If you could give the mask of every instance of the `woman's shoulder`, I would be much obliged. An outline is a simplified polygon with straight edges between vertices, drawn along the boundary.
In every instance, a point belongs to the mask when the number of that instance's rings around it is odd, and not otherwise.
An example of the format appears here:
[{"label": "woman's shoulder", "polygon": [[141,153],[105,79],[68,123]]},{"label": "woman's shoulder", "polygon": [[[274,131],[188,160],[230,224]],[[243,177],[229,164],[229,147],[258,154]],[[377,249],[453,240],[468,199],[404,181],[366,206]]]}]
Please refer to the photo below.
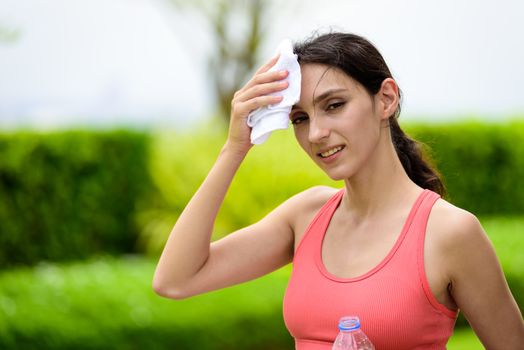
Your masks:
[{"label": "woman's shoulder", "polygon": [[434,228],[445,233],[452,235],[462,232],[462,233],[476,230],[480,224],[478,218],[472,213],[462,208],[456,206],[441,197],[434,205],[430,215],[430,219],[433,223]]},{"label": "woman's shoulder", "polygon": [[288,200],[289,206],[294,208],[295,213],[300,213],[304,212],[317,211],[331,198],[341,189],[334,188],[329,186],[317,185],[304,190],[298,193],[293,196]]},{"label": "woman's shoulder", "polygon": [[490,269],[497,264],[493,246],[477,217],[472,213],[441,198],[437,200],[432,209],[427,224],[424,251],[425,263],[427,276],[431,281],[431,277],[440,276],[445,283],[446,288],[451,288],[456,292],[457,282],[463,284],[472,276],[470,267]]},{"label": "woman's shoulder", "polygon": [[306,227],[316,214],[340,189],[322,185],[317,185],[304,190],[294,195],[284,203],[286,210],[289,214],[289,223],[296,235],[300,235],[304,231]]},{"label": "woman's shoulder", "polygon": [[434,205],[430,214],[427,226],[427,233],[434,246],[447,255],[452,254],[459,254],[464,249],[471,248],[477,245],[481,245],[485,244],[489,241],[479,220],[474,214],[462,208],[456,206],[444,199],[440,198]]},{"label": "woman's shoulder", "polygon": [[323,185],[318,185],[309,188],[294,195],[301,199],[301,201],[307,205],[311,205],[316,206],[325,204],[328,200],[342,189]]},{"label": "woman's shoulder", "polygon": [[297,227],[315,213],[333,196],[340,190],[327,186],[315,186],[299,192],[288,198],[272,211],[265,217],[266,221],[269,220],[272,224],[279,223],[291,227],[294,232],[296,232]]}]

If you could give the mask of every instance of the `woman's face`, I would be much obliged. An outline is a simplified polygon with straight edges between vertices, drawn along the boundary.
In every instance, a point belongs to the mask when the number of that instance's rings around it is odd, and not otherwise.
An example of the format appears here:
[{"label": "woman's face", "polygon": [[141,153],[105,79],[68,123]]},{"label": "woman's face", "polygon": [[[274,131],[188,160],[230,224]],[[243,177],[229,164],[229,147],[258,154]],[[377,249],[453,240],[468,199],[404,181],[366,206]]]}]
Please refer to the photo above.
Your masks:
[{"label": "woman's face", "polygon": [[375,107],[375,97],[368,94],[364,87],[339,69],[319,64],[306,64],[301,66],[302,80],[300,100],[293,108],[290,114],[290,119],[293,124],[295,135],[300,145],[314,161],[322,169],[334,180],[340,180],[350,178],[371,159],[379,143],[381,132],[381,122],[384,118],[380,116]]}]

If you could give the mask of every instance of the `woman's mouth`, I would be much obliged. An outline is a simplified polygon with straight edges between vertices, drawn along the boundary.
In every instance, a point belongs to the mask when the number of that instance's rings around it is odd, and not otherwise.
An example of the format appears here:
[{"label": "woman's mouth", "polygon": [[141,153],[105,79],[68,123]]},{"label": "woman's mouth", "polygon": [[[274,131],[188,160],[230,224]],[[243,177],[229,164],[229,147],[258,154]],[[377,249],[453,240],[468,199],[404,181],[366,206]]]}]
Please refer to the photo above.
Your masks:
[{"label": "woman's mouth", "polygon": [[324,159],[330,158],[331,157],[335,154],[336,154],[345,148],[345,146],[341,145],[342,146],[337,146],[332,148],[328,150],[317,154],[319,156]]}]

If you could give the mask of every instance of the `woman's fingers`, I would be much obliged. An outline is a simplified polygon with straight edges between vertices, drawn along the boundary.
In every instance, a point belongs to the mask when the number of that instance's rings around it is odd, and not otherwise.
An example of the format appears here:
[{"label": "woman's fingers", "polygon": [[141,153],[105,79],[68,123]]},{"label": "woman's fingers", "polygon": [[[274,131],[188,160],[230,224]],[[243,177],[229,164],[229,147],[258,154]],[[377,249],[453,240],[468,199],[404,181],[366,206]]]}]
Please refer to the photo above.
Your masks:
[{"label": "woman's fingers", "polygon": [[289,84],[286,80],[279,81],[255,85],[248,89],[243,91],[239,91],[239,93],[234,97],[238,101],[243,102],[258,96],[266,95],[280,91],[281,91],[287,88]]},{"label": "woman's fingers", "polygon": [[242,102],[238,102],[235,106],[236,107],[234,112],[238,113],[239,115],[243,115],[247,116],[250,112],[259,108],[265,106],[278,103],[284,98],[281,96],[265,95],[267,96],[259,96]]},{"label": "woman's fingers", "polygon": [[247,152],[252,145],[250,141],[250,129],[246,122],[250,112],[264,106],[279,103],[284,97],[272,95],[272,93],[283,90],[288,87],[288,82],[282,80],[288,75],[288,71],[280,71],[270,70],[278,60],[278,55],[270,60],[257,71],[248,83],[234,94],[231,104],[231,113],[228,142],[236,148]]},{"label": "woman's fingers", "polygon": [[255,85],[243,91],[238,91],[235,95],[232,102],[233,114],[243,116],[247,116],[251,111],[264,106],[277,103],[282,100],[282,96],[278,96],[272,95],[273,93],[284,90],[288,87],[288,82],[284,80],[274,81],[268,83]]},{"label": "woman's fingers", "polygon": [[257,74],[252,77],[250,81],[247,82],[245,86],[238,91],[244,91],[254,86],[259,84],[263,84],[275,81],[281,80],[287,77],[288,73],[286,70],[282,70],[278,71],[269,71]]},{"label": "woman's fingers", "polygon": [[[272,96],[270,94],[286,89],[289,83],[283,79],[289,74],[287,70],[273,71],[268,70],[275,64],[278,59],[278,56],[276,56],[258,70],[257,72],[246,85],[235,93],[232,103],[232,106],[236,113],[233,114],[241,113],[245,118],[249,112],[265,105],[277,103],[282,99],[278,97]],[[246,105],[248,109],[246,110]]]}]

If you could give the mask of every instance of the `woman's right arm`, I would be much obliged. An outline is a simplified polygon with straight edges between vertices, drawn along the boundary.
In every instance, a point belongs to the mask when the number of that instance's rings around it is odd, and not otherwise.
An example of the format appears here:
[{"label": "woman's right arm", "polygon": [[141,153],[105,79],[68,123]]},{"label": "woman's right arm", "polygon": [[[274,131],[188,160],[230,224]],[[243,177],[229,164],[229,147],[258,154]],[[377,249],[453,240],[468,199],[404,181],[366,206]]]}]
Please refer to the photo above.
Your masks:
[{"label": "woman's right arm", "polygon": [[178,299],[239,283],[271,271],[286,263],[290,259],[289,250],[292,245],[293,237],[289,222],[287,205],[283,204],[257,223],[240,230],[212,244],[210,241],[216,217],[235,174],[252,145],[250,141],[250,129],[246,123],[248,114],[259,107],[280,102],[281,97],[267,94],[285,89],[288,83],[281,80],[286,77],[287,72],[271,72],[267,71],[276,63],[276,56],[257,71],[252,79],[240,90],[236,93],[232,103],[232,110],[228,138],[209,173],[181,214],[171,232],[156,268],[153,283],[153,289],[162,296]]}]

